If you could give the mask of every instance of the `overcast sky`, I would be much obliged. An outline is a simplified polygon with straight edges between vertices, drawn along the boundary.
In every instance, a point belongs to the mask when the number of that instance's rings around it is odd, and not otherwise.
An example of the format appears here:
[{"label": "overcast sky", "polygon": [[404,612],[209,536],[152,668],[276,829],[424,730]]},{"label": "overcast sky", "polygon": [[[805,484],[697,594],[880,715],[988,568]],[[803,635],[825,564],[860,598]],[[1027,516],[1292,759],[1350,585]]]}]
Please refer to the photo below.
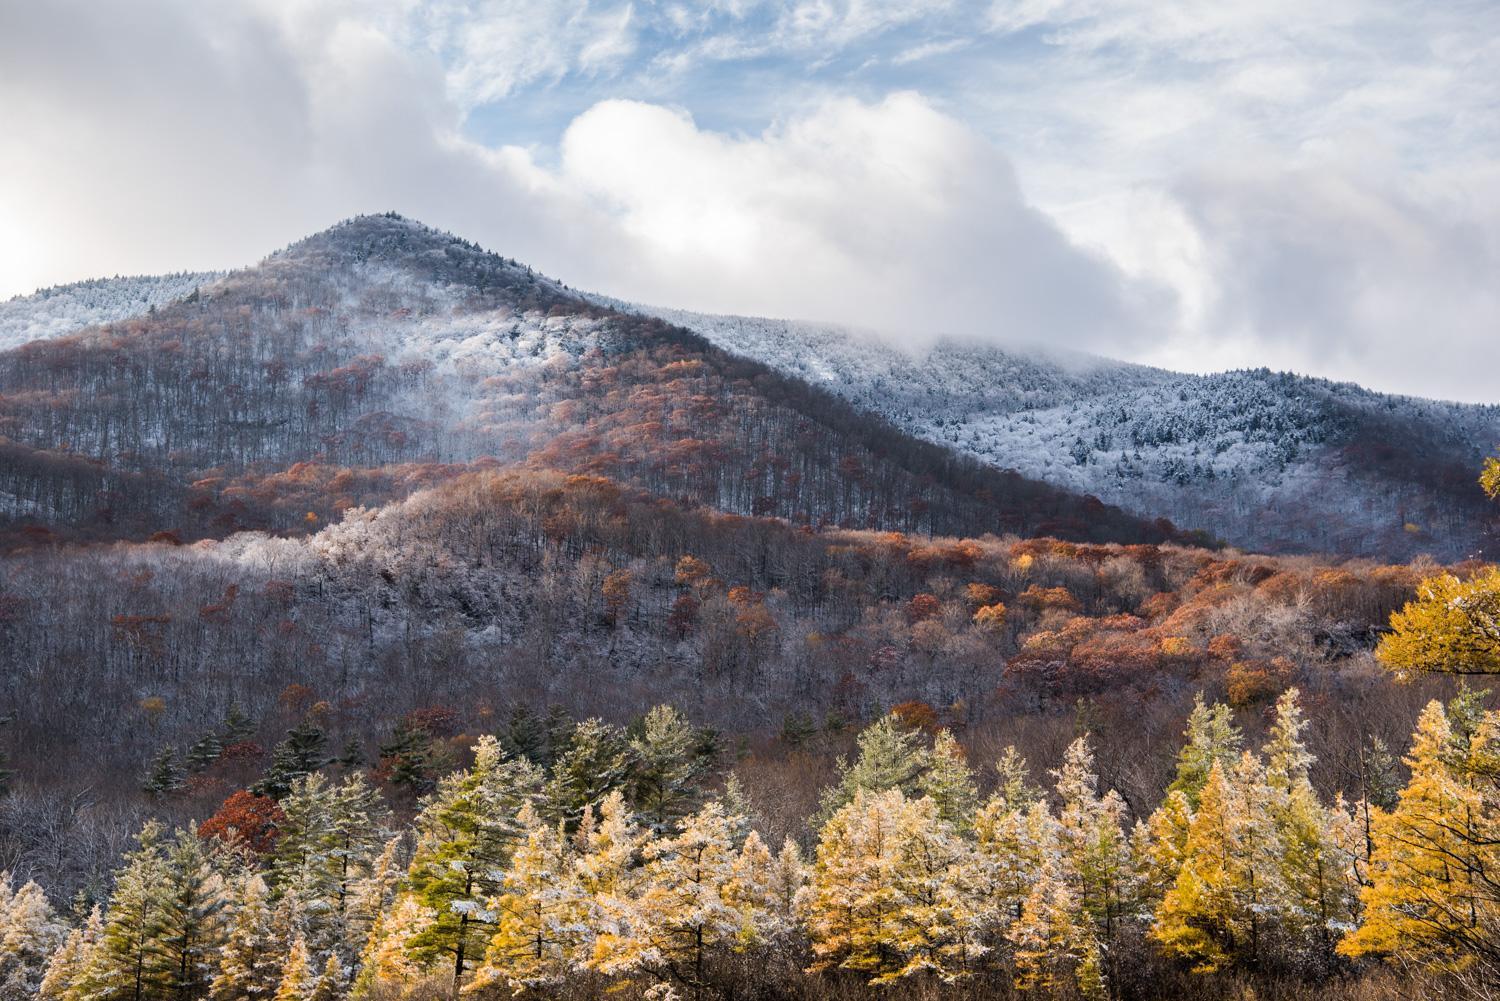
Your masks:
[{"label": "overcast sky", "polygon": [[523,260],[575,286],[682,308],[842,321],[916,340],[947,334],[1009,343],[1039,341],[1193,371],[1262,364],[1427,395],[1500,404],[1500,3],[1364,0],[999,0],[993,4],[916,0],[438,0],[45,0],[0,0],[0,297],[96,275],[234,267],[353,214],[393,209]]}]

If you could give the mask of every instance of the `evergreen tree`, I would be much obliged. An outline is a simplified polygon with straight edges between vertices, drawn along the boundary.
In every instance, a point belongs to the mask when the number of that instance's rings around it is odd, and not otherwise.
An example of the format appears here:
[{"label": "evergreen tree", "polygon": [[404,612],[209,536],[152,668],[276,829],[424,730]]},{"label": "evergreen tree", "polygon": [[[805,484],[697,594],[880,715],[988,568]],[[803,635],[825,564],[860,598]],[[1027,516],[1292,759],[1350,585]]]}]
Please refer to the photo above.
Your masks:
[{"label": "evergreen tree", "polygon": [[153,759],[146,772],[142,786],[143,790],[155,798],[165,797],[181,789],[185,783],[185,774],[177,761],[175,748],[169,746],[162,749]]},{"label": "evergreen tree", "polygon": [[1279,862],[1277,841],[1268,809],[1263,770],[1258,760],[1246,751],[1232,772],[1215,760],[1189,828],[1184,861],[1177,880],[1158,908],[1152,934],[1167,954],[1190,961],[1198,971],[1210,972],[1235,962],[1254,965],[1259,959],[1263,940],[1279,902]]},{"label": "evergreen tree", "polygon": [[213,976],[214,962],[223,943],[223,914],[225,894],[222,878],[213,870],[195,828],[177,831],[172,841],[164,846],[166,869],[164,882],[159,888],[161,900],[159,915],[153,926],[154,950],[169,972],[170,989],[175,997],[196,998],[204,995]]},{"label": "evergreen tree", "polygon": [[253,721],[246,716],[238,702],[232,702],[227,710],[218,732],[221,744],[227,746],[247,741],[254,735],[256,727]]},{"label": "evergreen tree", "polygon": [[433,915],[431,923],[411,939],[415,959],[423,965],[448,956],[455,990],[463,983],[466,970],[482,958],[495,918],[488,904],[497,894],[512,851],[524,835],[517,818],[522,805],[536,801],[541,778],[533,765],[523,759],[505,759],[494,736],[485,736],[476,744],[473,768],[446,776],[424,804],[416,822],[418,840],[406,883],[417,902]]},{"label": "evergreen tree", "polygon": [[233,892],[227,931],[210,993],[214,1001],[261,1001],[272,997],[279,983],[288,943],[279,940],[273,927],[268,888],[259,874],[249,873],[239,879]]},{"label": "evergreen tree", "polygon": [[161,825],[150,821],[137,836],[138,848],[125,854],[122,867],[115,873],[115,884],[100,937],[79,982],[79,996],[90,1001],[137,1001],[164,996],[169,992],[176,972],[168,961],[164,964],[157,939],[163,925],[163,890],[169,879]]},{"label": "evergreen tree", "polygon": [[1038,991],[1048,994],[1076,992],[1086,998],[1101,998],[1106,992],[1100,944],[1095,938],[1089,921],[1078,919],[1084,910],[1072,887],[1049,859],[1043,864],[1023,905],[1020,917],[1005,933],[1014,951],[1016,987],[1024,991]]},{"label": "evergreen tree", "polygon": [[293,784],[297,779],[316,771],[330,762],[327,753],[327,736],[323,730],[309,720],[305,720],[288,731],[287,737],[274,748],[271,763],[261,781],[251,788],[253,792],[280,800],[289,794]]},{"label": "evergreen tree", "polygon": [[630,901],[626,921],[598,935],[594,952],[594,965],[605,974],[644,972],[659,983],[678,983],[690,989],[696,998],[710,987],[705,964],[715,950],[736,941],[742,928],[741,915],[728,896],[734,881],[736,858],[731,826],[720,804],[712,802],[684,821],[679,834],[651,839],[644,847],[645,865],[639,894]]},{"label": "evergreen tree", "polygon": [[611,791],[628,788],[632,774],[632,748],[621,728],[595,718],[578,723],[554,763],[547,789],[547,798],[550,816],[575,824],[588,806],[598,807]]},{"label": "evergreen tree", "polygon": [[1369,884],[1362,892],[1364,911],[1360,927],[1340,943],[1339,951],[1349,956],[1386,955],[1402,961],[1436,965],[1474,965],[1487,975],[1500,977],[1500,893],[1494,873],[1500,872],[1500,796],[1493,777],[1500,774],[1500,712],[1483,713],[1465,720],[1466,737],[1440,702],[1433,701],[1422,711],[1406,762],[1412,775],[1392,812],[1376,812]]},{"label": "evergreen tree", "polygon": [[94,952],[101,940],[104,924],[101,908],[95,905],[82,925],[68,933],[62,946],[53,953],[48,962],[36,995],[44,1001],[81,1001],[81,985],[94,958]]},{"label": "evergreen tree", "polygon": [[494,905],[496,924],[483,959],[467,988],[474,992],[491,985],[502,985],[513,992],[536,989],[561,982],[588,954],[589,937],[582,921],[582,901],[567,843],[559,829],[541,821],[531,804],[525,804],[519,818],[526,836],[515,852]]},{"label": "evergreen tree", "polygon": [[840,758],[840,781],[822,794],[819,824],[824,823],[843,807],[853,801],[858,791],[879,792],[896,789],[909,796],[919,795],[931,762],[931,755],[919,731],[905,726],[897,715],[890,714],[863,730],[858,737],[858,756],[852,764]]},{"label": "evergreen tree", "polygon": [[931,751],[928,770],[922,777],[921,791],[936,801],[941,819],[964,831],[972,824],[979,797],[973,774],[968,765],[964,751],[950,731],[945,729],[937,734]]},{"label": "evergreen tree", "polygon": [[632,754],[629,788],[630,802],[639,814],[642,823],[652,832],[659,835],[671,829],[677,821],[694,811],[702,798],[701,782],[713,762],[700,753],[700,737],[687,718],[669,705],[654,707],[646,716],[630,745]]},{"label": "evergreen tree", "polygon": [[1179,791],[1185,794],[1191,807],[1196,810],[1200,793],[1214,764],[1219,763],[1231,769],[1238,759],[1243,737],[1238,728],[1233,725],[1231,709],[1219,702],[1207,707],[1200,692],[1195,698],[1194,707],[1189,716],[1185,733],[1186,743],[1179,753],[1176,777],[1168,791]]},{"label": "evergreen tree", "polygon": [[1193,815],[1186,793],[1180,790],[1171,790],[1147,820],[1138,824],[1132,839],[1140,898],[1147,905],[1155,909],[1175,884],[1186,857],[1186,846]]},{"label": "evergreen tree", "polygon": [[1115,791],[1099,794],[1093,754],[1086,737],[1080,737],[1068,748],[1062,768],[1055,772],[1058,796],[1061,801],[1056,827],[1061,877],[1070,884],[1088,920],[1093,922],[1092,932],[1107,950],[1117,941],[1123,920],[1134,910],[1134,876],[1130,846],[1124,830],[1125,804]]},{"label": "evergreen tree", "polygon": [[218,733],[210,732],[201,737],[190,746],[187,755],[187,765],[189,770],[193,772],[203,772],[221,756],[224,746]]},{"label": "evergreen tree", "polygon": [[0,873],[0,998],[30,998],[36,996],[48,968],[48,960],[67,943],[69,937],[41,888],[33,881],[12,892],[9,874]]},{"label": "evergreen tree", "polygon": [[273,997],[274,1001],[312,1001],[317,985],[317,978],[313,971],[311,958],[307,944],[303,938],[299,936],[293,942],[285,960],[279,984]]}]

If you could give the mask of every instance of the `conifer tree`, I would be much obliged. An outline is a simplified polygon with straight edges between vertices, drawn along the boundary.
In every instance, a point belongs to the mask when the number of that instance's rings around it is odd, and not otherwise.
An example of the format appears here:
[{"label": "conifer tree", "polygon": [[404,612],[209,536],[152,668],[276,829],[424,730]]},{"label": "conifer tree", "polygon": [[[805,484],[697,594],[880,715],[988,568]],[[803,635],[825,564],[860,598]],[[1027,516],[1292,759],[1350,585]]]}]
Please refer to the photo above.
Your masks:
[{"label": "conifer tree", "polygon": [[820,825],[845,805],[853,801],[858,791],[881,792],[897,788],[907,795],[917,795],[930,764],[930,752],[924,743],[920,731],[905,726],[897,716],[889,714],[863,730],[858,737],[858,756],[852,764],[840,759],[840,781],[823,793],[818,821]]},{"label": "conifer tree", "polygon": [[1080,737],[1068,748],[1062,767],[1054,773],[1061,805],[1057,817],[1057,844],[1061,878],[1070,884],[1088,920],[1093,921],[1093,933],[1107,950],[1116,942],[1123,920],[1133,911],[1134,877],[1129,840],[1124,832],[1125,805],[1116,791],[1099,794],[1093,754],[1086,737]]},{"label": "conifer tree", "polygon": [[921,780],[921,791],[932,798],[937,805],[941,818],[961,830],[967,830],[972,823],[979,798],[973,774],[967,763],[964,751],[950,731],[945,728],[937,734],[930,755],[928,770]]},{"label": "conifer tree", "polygon": [[286,738],[273,749],[272,760],[263,779],[252,788],[253,792],[280,800],[287,796],[296,780],[318,770],[330,762],[327,753],[327,737],[324,731],[310,720],[305,720],[288,731]]},{"label": "conifer tree", "polygon": [[1140,900],[1151,908],[1156,908],[1176,882],[1186,856],[1186,846],[1193,815],[1186,793],[1179,789],[1170,791],[1149,818],[1138,824],[1132,839]]},{"label": "conifer tree", "polygon": [[596,718],[577,723],[553,765],[547,791],[547,800],[551,816],[574,825],[588,806],[598,807],[611,791],[627,788],[631,780],[632,752],[630,743],[621,729]]},{"label": "conifer tree", "polygon": [[153,821],[145,825],[137,837],[138,847],[124,856],[122,867],[115,873],[115,884],[100,937],[79,982],[79,995],[89,1001],[137,1001],[162,995],[171,989],[174,970],[162,960],[157,938],[163,923],[163,889],[168,881],[168,868],[164,855],[164,838],[161,826]]},{"label": "conifer tree", "polygon": [[436,915],[409,892],[397,897],[391,905],[376,916],[360,958],[359,969],[351,994],[354,999],[368,998],[382,991],[393,991],[398,994],[431,971],[434,965],[425,958],[431,950],[418,944],[431,929]]},{"label": "conifer tree", "polygon": [[227,931],[210,991],[213,1001],[253,1001],[272,997],[279,983],[288,943],[280,941],[273,926],[268,889],[260,874],[248,873],[238,880],[233,892]]},{"label": "conifer tree", "polygon": [[49,957],[64,947],[69,937],[41,888],[34,882],[28,882],[12,894],[9,874],[0,873],[0,939],[0,998],[34,997],[47,971]]},{"label": "conifer tree", "polygon": [[519,818],[526,836],[516,849],[493,907],[497,919],[482,962],[467,987],[474,992],[492,985],[503,985],[510,993],[536,989],[560,982],[588,956],[589,939],[583,917],[582,894],[577,882],[567,844],[559,828],[542,822],[531,804],[524,805]]},{"label": "conifer tree", "polygon": [[693,812],[701,799],[700,783],[710,763],[700,752],[700,737],[688,720],[672,706],[661,705],[652,709],[645,717],[638,736],[630,741],[632,756],[629,787],[631,803],[640,815],[641,821],[653,834],[661,834],[671,829],[679,819]]},{"label": "conifer tree", "polygon": [[1086,998],[1101,998],[1106,992],[1101,949],[1088,920],[1078,920],[1084,909],[1069,882],[1062,877],[1054,863],[1049,859],[1044,862],[1024,903],[1020,917],[1008,929],[1005,936],[1013,947],[1016,986],[1019,990],[1040,992],[1044,995],[1076,992]]},{"label": "conifer tree", "polygon": [[981,808],[975,822],[975,854],[984,898],[989,902],[989,919],[994,931],[1002,935],[1019,917],[1045,862],[1055,861],[1057,849],[1057,824],[1045,802],[1037,800],[1014,802],[998,791]]},{"label": "conifer tree", "polygon": [[1194,707],[1189,716],[1185,733],[1186,743],[1179,753],[1176,777],[1168,791],[1180,791],[1186,795],[1190,807],[1197,810],[1199,795],[1215,762],[1231,769],[1238,759],[1243,738],[1238,728],[1233,725],[1231,709],[1223,704],[1205,705],[1201,692],[1195,698]]},{"label": "conifer tree", "polygon": [[346,995],[346,969],[336,954],[330,954],[326,959],[309,1001],[341,1001]]},{"label": "conifer tree", "polygon": [[511,852],[523,834],[517,819],[520,808],[537,798],[540,778],[534,766],[522,759],[505,759],[494,736],[484,736],[474,745],[475,761],[471,769],[446,776],[424,804],[416,822],[418,839],[406,882],[415,899],[433,915],[432,923],[411,938],[415,959],[424,965],[446,955],[450,961],[455,991],[462,985],[467,968],[482,959],[494,920],[488,904],[499,893],[501,877],[509,863]]},{"label": "conifer tree", "polygon": [[44,1001],[81,1001],[81,985],[93,959],[93,954],[101,939],[104,925],[101,908],[95,905],[82,925],[68,933],[63,944],[50,958],[36,995]]},{"label": "conifer tree", "polygon": [[312,962],[307,944],[303,937],[299,936],[294,939],[283,966],[282,973],[273,1001],[312,1001],[317,985],[317,977],[312,968]]},{"label": "conifer tree", "polygon": [[1500,774],[1500,713],[1481,713],[1456,729],[1442,704],[1434,700],[1421,713],[1407,762],[1412,775],[1392,812],[1376,812],[1369,884],[1362,893],[1364,912],[1360,927],[1339,944],[1339,951],[1349,956],[1386,955],[1404,961],[1431,964],[1474,963],[1500,976],[1500,889],[1493,873],[1500,872],[1500,799],[1493,776]]},{"label": "conifer tree", "polygon": [[171,990],[176,997],[197,998],[205,994],[213,976],[215,960],[223,943],[223,914],[225,894],[222,878],[213,870],[195,828],[177,831],[172,841],[165,846],[166,878],[160,888],[161,900],[159,916],[153,928],[155,950],[167,969]]},{"label": "conifer tree", "polygon": [[1322,804],[1310,781],[1309,768],[1313,760],[1301,736],[1307,725],[1299,707],[1297,689],[1288,689],[1278,700],[1270,737],[1265,747],[1268,806],[1278,842],[1276,851],[1281,883],[1286,895],[1278,917],[1296,941],[1306,943],[1320,966],[1331,962],[1336,939],[1354,925],[1356,881],[1352,869],[1353,860],[1336,832],[1343,829],[1332,812]]},{"label": "conifer tree", "polygon": [[963,976],[982,949],[977,938],[982,913],[974,897],[977,880],[966,868],[966,848],[938,813],[936,803],[929,797],[909,801],[897,787],[877,794],[857,788],[853,800],[835,812],[822,829],[807,895],[806,923],[815,959],[813,969],[837,968],[861,971],[880,984],[904,977],[928,971],[945,980]]},{"label": "conifer tree", "polygon": [[679,833],[650,840],[643,847],[645,866],[640,878],[640,891],[630,901],[625,921],[601,933],[595,942],[593,965],[606,974],[645,973],[657,982],[681,984],[698,998],[709,986],[707,962],[716,950],[737,940],[743,924],[731,898],[737,856],[732,839],[732,828],[719,803],[711,802],[683,822]]},{"label": "conifer tree", "polygon": [[1263,768],[1257,758],[1246,751],[1232,772],[1215,760],[1190,825],[1183,864],[1176,882],[1158,907],[1152,934],[1168,955],[1186,959],[1199,971],[1210,972],[1237,961],[1251,966],[1258,961],[1267,926],[1280,902],[1278,843],[1268,809]]},{"label": "conifer tree", "polygon": [[146,772],[142,785],[143,790],[154,798],[165,797],[183,788],[185,781],[185,775],[177,760],[175,748],[169,746],[163,748],[152,760]]}]

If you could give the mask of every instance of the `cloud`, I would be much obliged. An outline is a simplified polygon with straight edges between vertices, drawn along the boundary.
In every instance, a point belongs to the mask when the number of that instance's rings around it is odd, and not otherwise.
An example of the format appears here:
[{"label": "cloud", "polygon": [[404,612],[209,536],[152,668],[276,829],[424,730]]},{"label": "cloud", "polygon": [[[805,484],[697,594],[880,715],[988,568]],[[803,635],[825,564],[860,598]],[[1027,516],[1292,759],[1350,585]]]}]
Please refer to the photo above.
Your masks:
[{"label": "cloud", "polygon": [[[1500,213],[1493,204],[1477,215],[1471,202],[1440,191],[1394,190],[1354,167],[1289,170],[1274,164],[1246,163],[1232,167],[1197,170],[1179,181],[1177,195],[1205,239],[1207,268],[1214,289],[1206,321],[1229,342],[1240,346],[1241,363],[1254,364],[1254,352],[1271,353],[1308,372],[1335,372],[1375,385],[1398,379],[1409,392],[1493,400],[1494,372],[1500,371],[1500,285]],[[1494,177],[1465,179],[1498,191]]]},{"label": "cloud", "polygon": [[1046,218],[1024,203],[1007,159],[973,132],[913,94],[895,94],[874,105],[842,99],[754,138],[732,138],[698,129],[686,114],[633,102],[605,102],[573,122],[563,140],[562,181],[598,202],[629,237],[637,266],[619,279],[659,302],[701,308],[831,319],[902,332],[963,334],[1013,340],[1058,336],[1096,347],[1141,323],[1124,278],[1113,266],[1072,246]]},{"label": "cloud", "polygon": [[[1260,363],[1367,381],[1383,387],[1492,401],[1500,237],[1500,76],[1500,8],[1336,0],[1313,9],[1284,0],[1239,7],[1195,0],[1168,8],[1145,0],[1007,0],[985,11],[949,0],[717,0],[693,5],[652,0],[330,0],[313,6],[297,0],[144,0],[128,6],[60,0],[0,7],[0,295],[103,273],[234,266],[349,214],[391,208],[466,235],[580,286],[666,305],[836,320],[928,337],[940,332],[1005,341],[1038,340],[1197,370]],[[1425,350],[1396,364],[1414,336]]]}]

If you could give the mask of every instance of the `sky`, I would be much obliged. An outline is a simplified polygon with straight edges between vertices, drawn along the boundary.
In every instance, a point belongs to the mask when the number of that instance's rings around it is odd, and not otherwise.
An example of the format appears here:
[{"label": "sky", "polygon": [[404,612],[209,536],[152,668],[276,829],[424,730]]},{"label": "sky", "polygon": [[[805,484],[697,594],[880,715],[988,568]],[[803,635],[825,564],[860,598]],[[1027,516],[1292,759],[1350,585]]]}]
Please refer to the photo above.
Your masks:
[{"label": "sky", "polygon": [[393,210],[471,239],[576,286],[654,305],[848,323],[916,346],[943,335],[1005,345],[1043,343],[1195,372],[1263,365],[1427,396],[1500,404],[1500,1],[1350,0],[994,0],[602,0],[0,0],[0,298],[91,276],[238,267],[352,214]]}]

